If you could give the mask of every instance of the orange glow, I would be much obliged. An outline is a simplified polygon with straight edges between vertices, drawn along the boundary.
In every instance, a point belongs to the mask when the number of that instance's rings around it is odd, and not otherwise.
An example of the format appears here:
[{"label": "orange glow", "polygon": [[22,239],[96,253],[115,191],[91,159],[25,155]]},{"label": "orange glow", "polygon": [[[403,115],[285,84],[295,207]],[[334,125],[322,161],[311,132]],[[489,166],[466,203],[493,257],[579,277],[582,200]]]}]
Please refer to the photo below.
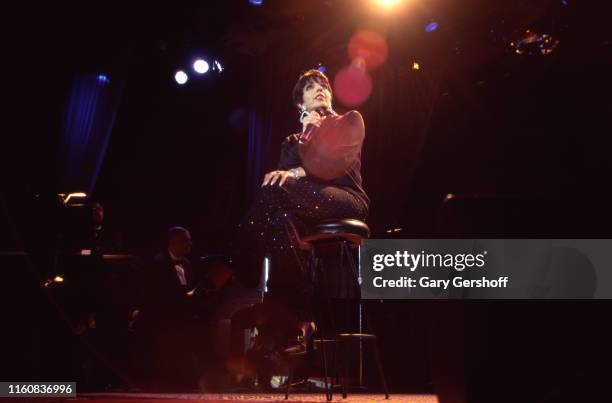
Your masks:
[{"label": "orange glow", "polygon": [[62,276],[58,275],[54,277],[53,281],[56,283],[60,283],[64,282],[64,278]]},{"label": "orange glow", "polygon": [[420,68],[420,67],[419,63],[415,62],[414,62],[412,66],[412,69],[415,70],[419,70]]},{"label": "orange glow", "polygon": [[377,5],[386,9],[390,9],[395,7],[400,4],[403,0],[373,0],[373,2]]}]

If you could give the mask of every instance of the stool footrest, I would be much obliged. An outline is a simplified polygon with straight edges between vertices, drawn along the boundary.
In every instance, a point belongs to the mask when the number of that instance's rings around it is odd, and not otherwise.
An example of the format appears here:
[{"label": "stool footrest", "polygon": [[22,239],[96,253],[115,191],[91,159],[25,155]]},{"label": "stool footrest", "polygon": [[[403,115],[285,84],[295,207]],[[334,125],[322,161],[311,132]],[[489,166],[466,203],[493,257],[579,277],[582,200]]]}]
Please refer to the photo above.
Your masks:
[{"label": "stool footrest", "polygon": [[337,337],[342,338],[352,338],[371,339],[375,339],[378,337],[374,334],[360,333],[341,333],[337,335]]}]

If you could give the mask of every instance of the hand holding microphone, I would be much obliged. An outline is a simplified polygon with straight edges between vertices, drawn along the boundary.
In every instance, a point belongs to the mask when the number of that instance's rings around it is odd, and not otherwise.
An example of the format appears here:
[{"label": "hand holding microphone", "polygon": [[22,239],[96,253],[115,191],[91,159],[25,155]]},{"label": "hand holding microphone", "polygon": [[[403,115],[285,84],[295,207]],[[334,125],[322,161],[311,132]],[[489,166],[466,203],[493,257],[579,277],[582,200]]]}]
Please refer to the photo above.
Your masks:
[{"label": "hand holding microphone", "polygon": [[309,111],[303,111],[300,120],[303,125],[302,134],[299,139],[303,142],[308,141],[314,129],[320,127],[322,122],[324,118],[322,113],[315,111],[307,112]]}]

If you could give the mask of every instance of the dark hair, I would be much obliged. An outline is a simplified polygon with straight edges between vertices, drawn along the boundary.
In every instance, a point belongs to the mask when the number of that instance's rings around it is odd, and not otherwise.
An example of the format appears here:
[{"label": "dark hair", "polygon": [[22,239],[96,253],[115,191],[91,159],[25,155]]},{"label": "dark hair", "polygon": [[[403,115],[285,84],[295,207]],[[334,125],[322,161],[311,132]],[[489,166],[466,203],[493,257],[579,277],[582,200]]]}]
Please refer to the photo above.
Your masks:
[{"label": "dark hair", "polygon": [[169,228],[167,232],[167,238],[168,242],[170,242],[177,238],[179,236],[185,235],[186,234],[190,232],[185,228],[180,226],[175,226],[170,228]]},{"label": "dark hair", "polygon": [[315,82],[319,84],[327,89],[332,93],[331,86],[329,80],[325,74],[316,69],[311,69],[301,74],[293,89],[292,94],[292,98],[295,105],[301,104],[303,101],[303,91],[306,86],[310,83]]}]

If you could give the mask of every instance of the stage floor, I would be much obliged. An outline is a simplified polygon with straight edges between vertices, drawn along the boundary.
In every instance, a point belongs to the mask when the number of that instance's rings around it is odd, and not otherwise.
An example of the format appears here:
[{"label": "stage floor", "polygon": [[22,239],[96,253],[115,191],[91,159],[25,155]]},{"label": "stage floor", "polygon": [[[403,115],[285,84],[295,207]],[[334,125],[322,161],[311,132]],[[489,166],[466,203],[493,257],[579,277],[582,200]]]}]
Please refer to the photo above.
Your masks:
[{"label": "stage floor", "polygon": [[[228,393],[218,394],[157,394],[135,393],[131,394],[123,393],[101,393],[99,394],[81,394],[77,397],[67,398],[22,398],[12,400],[17,402],[60,403],[80,402],[87,403],[182,403],[190,402],[223,403],[234,401],[250,403],[284,402],[288,403],[297,402],[303,403],[318,402],[326,402],[325,395],[321,393],[313,394],[291,394],[289,400],[284,401],[284,394],[232,394]],[[390,395],[390,400],[385,400],[382,394],[349,394],[348,399],[342,399],[341,394],[335,394],[332,402],[355,403],[381,403],[389,401],[407,403],[438,403],[437,395],[394,394]],[[8,401],[1,398],[0,401]]]}]

